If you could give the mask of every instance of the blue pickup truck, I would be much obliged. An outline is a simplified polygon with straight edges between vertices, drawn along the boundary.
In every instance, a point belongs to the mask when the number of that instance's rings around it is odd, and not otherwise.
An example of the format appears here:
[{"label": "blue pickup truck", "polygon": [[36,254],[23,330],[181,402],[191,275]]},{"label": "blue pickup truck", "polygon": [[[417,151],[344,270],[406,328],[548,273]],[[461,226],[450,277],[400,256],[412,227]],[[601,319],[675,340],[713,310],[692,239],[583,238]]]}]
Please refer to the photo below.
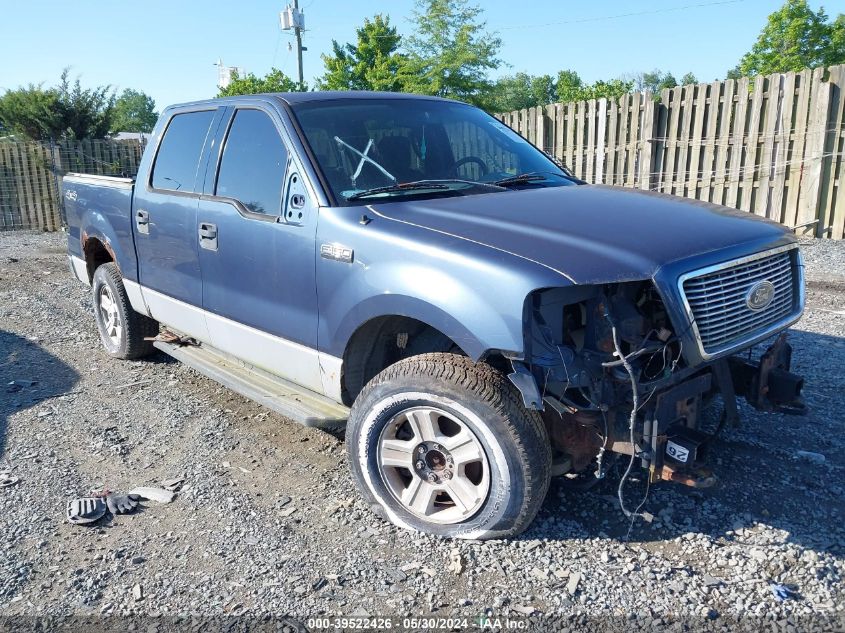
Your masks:
[{"label": "blue pickup truck", "polygon": [[[137,359],[159,349],[289,418],[311,425],[345,424],[349,464],[360,493],[376,513],[398,525],[439,535],[478,539],[513,536],[532,523],[553,476],[572,487],[587,488],[613,471],[617,477],[621,511],[633,517],[623,486],[633,476],[705,487],[716,479],[707,467],[707,450],[723,425],[738,423],[737,397],[765,411],[803,413],[802,379],[790,371],[790,350],[783,331],[801,316],[804,300],[802,259],[790,230],[740,211],[648,192],[587,185],[493,117],[469,105],[437,98],[367,92],[315,92],[216,99],[169,107],[160,117],[135,179],[69,174],[63,180],[71,271],[91,287],[94,313],[105,352],[118,359]],[[757,360],[750,348],[769,339],[771,344]]]}]

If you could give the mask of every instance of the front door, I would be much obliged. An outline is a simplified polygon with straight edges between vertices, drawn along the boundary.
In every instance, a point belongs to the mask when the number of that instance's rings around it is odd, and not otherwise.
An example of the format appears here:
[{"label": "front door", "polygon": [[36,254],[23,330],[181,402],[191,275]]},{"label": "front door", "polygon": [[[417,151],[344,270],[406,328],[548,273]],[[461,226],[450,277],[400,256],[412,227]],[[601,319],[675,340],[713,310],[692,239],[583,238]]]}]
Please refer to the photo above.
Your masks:
[{"label": "front door", "polygon": [[276,112],[252,107],[236,108],[220,128],[223,141],[218,160],[210,160],[204,188],[206,193],[199,201],[196,230],[203,281],[202,301],[212,345],[257,367],[317,391],[322,389],[316,346],[317,328],[317,304],[315,278],[316,207],[308,195],[281,134],[282,125]]},{"label": "front door", "polygon": [[176,111],[166,125],[149,169],[150,177],[147,182],[136,184],[133,211],[135,241],[139,270],[139,283],[152,316],[168,326],[201,340],[208,340],[208,333],[202,311],[202,281],[198,251],[196,221],[205,165],[204,159],[212,142],[218,116],[218,108],[197,111]]}]

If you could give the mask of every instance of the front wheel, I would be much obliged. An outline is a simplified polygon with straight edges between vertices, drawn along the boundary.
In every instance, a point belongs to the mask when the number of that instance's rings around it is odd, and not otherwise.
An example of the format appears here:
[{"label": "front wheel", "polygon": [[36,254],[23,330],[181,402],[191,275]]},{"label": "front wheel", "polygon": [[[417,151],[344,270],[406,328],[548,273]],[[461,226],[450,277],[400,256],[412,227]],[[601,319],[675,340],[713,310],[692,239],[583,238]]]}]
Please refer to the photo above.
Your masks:
[{"label": "front wheel", "polygon": [[358,488],[376,513],[402,527],[448,537],[479,539],[511,537],[526,529],[538,512],[548,490],[551,464],[550,444],[539,413],[525,409],[516,388],[490,366],[455,354],[436,353],[411,357],[386,368],[367,385],[353,404],[347,428],[347,442],[350,466]]},{"label": "front wheel", "polygon": [[92,282],[92,298],[95,317],[103,346],[109,355],[123,359],[136,359],[148,355],[154,351],[152,342],[144,339],[157,335],[159,331],[158,322],[134,311],[129,300],[118,267],[113,263],[106,263],[99,266],[95,271]]}]

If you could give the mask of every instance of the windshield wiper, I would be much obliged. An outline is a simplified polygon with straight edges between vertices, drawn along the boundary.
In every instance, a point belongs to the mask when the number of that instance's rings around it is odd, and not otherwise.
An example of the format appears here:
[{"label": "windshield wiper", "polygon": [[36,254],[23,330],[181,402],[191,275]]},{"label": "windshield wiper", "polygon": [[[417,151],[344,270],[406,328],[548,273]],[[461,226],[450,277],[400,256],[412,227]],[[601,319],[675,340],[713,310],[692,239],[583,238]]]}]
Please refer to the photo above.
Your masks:
[{"label": "windshield wiper", "polygon": [[348,201],[356,200],[378,194],[419,190],[445,190],[449,188],[447,185],[435,182],[427,181],[416,181],[408,183],[399,183],[391,185],[373,188],[358,192],[346,197]]},{"label": "windshield wiper", "polygon": [[530,172],[512,176],[495,181],[492,184],[503,186],[528,183],[550,179],[549,176],[557,176],[564,179],[568,179],[565,175],[552,172],[548,172],[548,174],[536,172]]},{"label": "windshield wiper", "polygon": [[420,190],[434,190],[439,191],[451,189],[450,184],[468,185],[474,187],[484,187],[498,189],[499,187],[494,183],[487,183],[469,180],[459,179],[429,179],[378,187],[358,192],[346,197],[347,201],[351,201],[383,193],[391,193]]}]

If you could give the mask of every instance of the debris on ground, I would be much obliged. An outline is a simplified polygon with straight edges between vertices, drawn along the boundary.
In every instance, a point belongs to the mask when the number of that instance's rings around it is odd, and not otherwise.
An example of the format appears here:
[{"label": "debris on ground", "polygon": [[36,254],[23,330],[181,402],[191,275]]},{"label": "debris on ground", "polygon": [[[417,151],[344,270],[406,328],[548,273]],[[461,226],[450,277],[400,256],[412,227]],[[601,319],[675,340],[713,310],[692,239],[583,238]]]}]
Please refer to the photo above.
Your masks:
[{"label": "debris on ground", "polygon": [[769,586],[772,593],[776,599],[780,602],[790,599],[797,599],[801,597],[792,587],[779,583],[773,581],[769,581]]},{"label": "debris on ground", "polygon": [[815,464],[823,464],[826,462],[826,458],[823,454],[815,452],[803,450],[798,450],[795,454],[795,458],[801,460],[808,461]]},{"label": "debris on ground", "polygon": [[448,571],[451,571],[458,575],[462,573],[464,569],[464,562],[459,549],[457,548],[452,548],[449,555],[450,559],[447,568]]},{"label": "debris on ground", "polygon": [[89,524],[97,521],[105,515],[107,508],[106,504],[102,498],[96,497],[85,497],[69,501],[66,508],[66,518],[71,523],[80,525]]},{"label": "debris on ground", "polygon": [[32,380],[18,379],[10,381],[7,385],[7,392],[11,393],[15,393],[20,391],[25,388],[29,388],[38,384],[38,381]]},{"label": "debris on ground", "polygon": [[166,490],[172,492],[178,492],[182,486],[184,482],[184,477],[175,477],[177,478],[172,478],[162,481],[161,486]]},{"label": "debris on ground", "polygon": [[136,495],[148,500],[150,500],[165,504],[172,502],[175,497],[175,492],[163,488],[142,486],[140,487],[136,487],[129,491],[128,495]]},{"label": "debris on ground", "polygon": [[106,503],[109,510],[113,515],[130,513],[138,507],[139,503],[139,495],[135,494],[111,494],[106,497]]},{"label": "debris on ground", "polygon": [[19,482],[19,478],[12,475],[8,472],[0,472],[0,488],[4,488],[12,486]]}]

